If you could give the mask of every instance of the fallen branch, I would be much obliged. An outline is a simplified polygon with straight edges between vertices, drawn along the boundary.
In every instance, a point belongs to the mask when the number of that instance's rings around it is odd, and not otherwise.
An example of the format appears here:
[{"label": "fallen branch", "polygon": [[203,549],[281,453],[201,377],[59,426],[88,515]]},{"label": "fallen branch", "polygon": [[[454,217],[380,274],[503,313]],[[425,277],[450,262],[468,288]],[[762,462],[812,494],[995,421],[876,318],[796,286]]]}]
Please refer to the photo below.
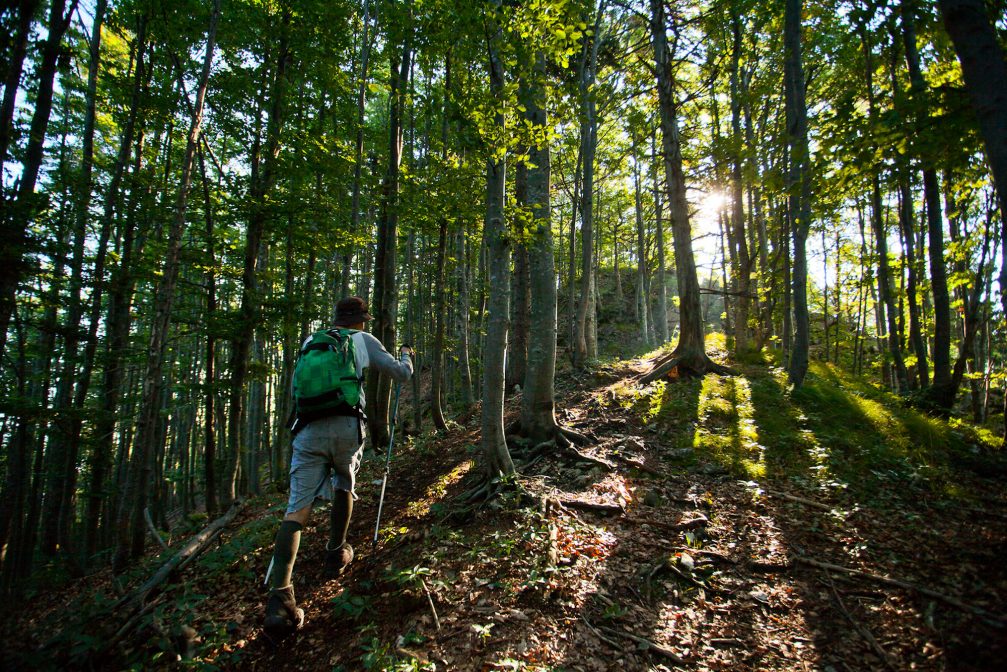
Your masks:
[{"label": "fallen branch", "polygon": [[633,460],[617,452],[611,453],[612,457],[627,465],[629,467],[654,476],[661,476],[661,471],[645,465],[644,463]]},{"label": "fallen branch", "polygon": [[[604,460],[587,455],[574,447],[572,443],[564,444],[550,440],[549,444],[555,445],[560,452],[564,453],[573,459],[580,461],[584,461],[602,467],[607,471],[611,471],[615,468],[612,464]],[[537,450],[541,445],[536,447]]]},{"label": "fallen branch", "polygon": [[646,650],[651,650],[669,659],[678,664],[685,664],[685,660],[673,651],[650,640],[624,631],[618,630],[604,626],[599,626],[601,630],[615,636],[622,637],[633,641],[640,645]]},{"label": "fallen branch", "polygon": [[820,561],[805,557],[795,556],[793,561],[822,569],[843,573],[867,579],[876,582],[913,591],[944,602],[963,611],[971,613],[981,618],[994,627],[1003,628],[1007,627],[1007,621],[990,613],[982,608],[970,605],[955,597],[901,580],[829,563]]},{"label": "fallen branch", "polygon": [[624,507],[620,505],[597,503],[573,499],[564,499],[559,501],[563,506],[573,508],[601,513],[607,515],[609,514],[622,515],[625,511]]},{"label": "fallen branch", "polygon": [[827,574],[829,585],[836,600],[840,610],[854,628],[861,636],[874,650],[885,663],[888,668],[893,670],[897,670],[897,665],[893,655],[884,649],[870,631],[853,617],[847,609],[832,580],[831,576]]},{"label": "fallen branch", "polygon": [[157,530],[152,520],[149,510],[146,506],[143,511],[145,520],[153,538],[157,541],[164,551],[170,551],[169,547]]},{"label": "fallen branch", "polygon": [[673,549],[675,550],[685,552],[696,555],[700,555],[714,558],[729,564],[737,564],[737,561],[730,557],[722,553],[716,551],[705,549],[698,549],[685,546],[678,546]]},{"label": "fallen branch", "polygon": [[659,529],[670,532],[678,532],[692,530],[709,524],[709,518],[699,513],[696,517],[686,519],[682,519],[679,523],[671,524],[640,517],[633,517],[629,518],[630,521],[641,524],[646,524]]},{"label": "fallen branch", "polygon": [[149,579],[139,587],[119,600],[115,605],[115,609],[120,609],[128,604],[133,608],[143,605],[161,584],[183,563],[190,557],[202,551],[211,541],[214,537],[216,532],[230,524],[244,505],[243,501],[237,500],[227,513],[214,521],[192,538]]},{"label": "fallen branch", "polygon": [[420,582],[422,587],[426,595],[432,614],[436,628],[439,632],[441,630],[441,626],[437,612],[430,592],[424,580],[421,577]]},{"label": "fallen branch", "polygon": [[615,650],[620,652],[621,647],[614,641],[606,637],[596,628],[582,615],[581,618],[584,623],[591,631],[596,636]]}]

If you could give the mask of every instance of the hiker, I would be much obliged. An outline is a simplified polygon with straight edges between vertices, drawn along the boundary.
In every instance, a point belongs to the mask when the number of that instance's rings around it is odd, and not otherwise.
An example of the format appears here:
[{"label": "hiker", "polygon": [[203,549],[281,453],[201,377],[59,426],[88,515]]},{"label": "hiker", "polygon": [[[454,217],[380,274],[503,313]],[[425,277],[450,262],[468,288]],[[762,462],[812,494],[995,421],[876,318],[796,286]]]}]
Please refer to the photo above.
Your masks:
[{"label": "hiker", "polygon": [[[314,334],[304,341],[294,376],[295,419],[291,429],[294,435],[290,474],[290,493],[285,515],[276,537],[274,552],[266,577],[270,592],[265,611],[265,631],[272,635],[281,636],[300,628],[305,613],[296,604],[291,578],[303,526],[307,521],[315,500],[320,498],[332,500],[330,534],[325,553],[325,573],[328,579],[337,577],[353,559],[354,553],[346,538],[353,507],[355,478],[360,463],[364,436],[364,370],[371,366],[402,383],[412,376],[411,347],[402,345],[398,361],[388,353],[378,339],[362,330],[370,319],[365,301],[358,297],[347,297],[338,302],[333,328]],[[340,352],[353,354],[352,363],[338,359]],[[339,365],[348,367],[345,375],[337,377]]]}]

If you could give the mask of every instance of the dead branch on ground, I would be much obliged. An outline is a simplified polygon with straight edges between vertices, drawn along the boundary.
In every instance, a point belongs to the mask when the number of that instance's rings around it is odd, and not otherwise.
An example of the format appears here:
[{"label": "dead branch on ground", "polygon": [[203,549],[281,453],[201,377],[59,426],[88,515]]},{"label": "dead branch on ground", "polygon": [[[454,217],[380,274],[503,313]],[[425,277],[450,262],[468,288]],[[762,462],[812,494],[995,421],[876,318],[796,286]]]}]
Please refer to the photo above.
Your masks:
[{"label": "dead branch on ground", "polygon": [[872,581],[916,592],[944,602],[963,611],[973,614],[981,618],[990,625],[999,628],[1007,628],[1007,619],[992,614],[984,609],[966,603],[955,597],[901,580],[892,578],[805,557],[796,556],[792,559],[798,563],[862,578]]}]

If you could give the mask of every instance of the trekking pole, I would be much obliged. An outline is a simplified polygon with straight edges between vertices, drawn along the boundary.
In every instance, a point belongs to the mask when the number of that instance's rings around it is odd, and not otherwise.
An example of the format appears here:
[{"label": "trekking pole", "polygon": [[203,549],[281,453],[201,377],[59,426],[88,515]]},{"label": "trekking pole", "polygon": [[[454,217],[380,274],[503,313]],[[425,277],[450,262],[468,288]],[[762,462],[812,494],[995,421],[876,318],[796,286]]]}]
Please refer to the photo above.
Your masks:
[{"label": "trekking pole", "polygon": [[394,440],[401,383],[397,382],[396,384],[389,443],[386,454],[386,460],[380,496],[373,540],[373,546],[377,545],[381,517],[388,478]]}]

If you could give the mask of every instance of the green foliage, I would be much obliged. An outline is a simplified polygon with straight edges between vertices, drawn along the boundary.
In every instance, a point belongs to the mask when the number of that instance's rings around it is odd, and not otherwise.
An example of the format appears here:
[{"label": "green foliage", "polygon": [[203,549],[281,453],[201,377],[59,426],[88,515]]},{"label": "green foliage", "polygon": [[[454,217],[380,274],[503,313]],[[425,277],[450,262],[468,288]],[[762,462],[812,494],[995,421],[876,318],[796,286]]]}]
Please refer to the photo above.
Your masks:
[{"label": "green foliage", "polygon": [[402,656],[396,652],[396,648],[386,643],[382,643],[377,637],[373,637],[369,642],[364,643],[361,647],[364,651],[361,661],[364,669],[369,671],[392,672],[432,672],[435,668],[434,663],[424,663],[414,657]]},{"label": "green foliage", "polygon": [[342,589],[335,597],[330,600],[337,615],[344,616],[357,621],[365,614],[371,610],[372,606],[370,598],[365,595],[358,595],[352,594],[348,589]]}]

